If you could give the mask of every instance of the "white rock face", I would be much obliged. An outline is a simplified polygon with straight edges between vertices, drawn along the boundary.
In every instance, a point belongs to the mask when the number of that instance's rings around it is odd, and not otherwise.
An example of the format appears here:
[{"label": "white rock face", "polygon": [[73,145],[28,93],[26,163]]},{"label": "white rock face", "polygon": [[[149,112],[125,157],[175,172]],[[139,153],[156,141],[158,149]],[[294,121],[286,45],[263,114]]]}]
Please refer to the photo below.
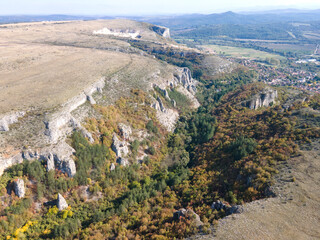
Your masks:
[{"label": "white rock face", "polygon": [[131,127],[122,123],[120,123],[119,122],[118,127],[120,131],[122,136],[125,140],[129,140],[131,135],[132,135],[132,131]]},{"label": "white rock face", "polygon": [[116,153],[117,159],[117,163],[122,166],[127,166],[129,165],[129,161],[128,160],[126,157],[129,153],[128,143],[125,141],[120,141],[116,134],[113,135],[113,139],[112,150]]},{"label": "white rock face", "polygon": [[9,158],[2,158],[0,155],[0,177],[3,174],[4,170],[8,168],[13,165],[18,164],[23,162],[23,158],[21,153],[19,153]]},{"label": "white rock face", "polygon": [[110,171],[114,171],[115,169],[115,164],[113,163],[111,163],[110,167]]},{"label": "white rock face", "polygon": [[167,130],[171,132],[174,130],[176,121],[178,120],[179,116],[178,112],[172,109],[166,109],[166,110],[165,114],[164,112],[157,111],[156,116],[159,121]]},{"label": "white rock face", "polygon": [[188,68],[184,67],[186,68],[178,68],[177,67],[176,72],[174,75],[174,80],[179,83],[185,88],[189,91],[194,95],[196,91],[196,86],[198,82],[192,78],[191,72]]},{"label": "white rock face", "polygon": [[[101,78],[101,79],[84,90],[84,92],[73,98],[63,105],[61,110],[48,118],[50,119],[45,122],[46,127],[45,134],[48,138],[48,142],[55,145],[59,141],[63,141],[67,135],[71,133],[74,129],[78,128],[83,131],[83,127],[70,113],[76,109],[87,101],[90,101],[91,104],[96,104],[95,100],[91,96],[96,92],[102,92],[102,90],[105,85],[105,78]],[[94,142],[93,141],[92,135],[91,138],[89,137],[90,142]]]},{"label": "white rock face", "polygon": [[179,116],[178,112],[172,109],[166,109],[161,99],[158,97],[151,105],[151,107],[155,109],[157,118],[159,120],[160,124],[164,126],[168,131],[173,131],[174,129],[175,124]]},{"label": "white rock face", "polygon": [[172,99],[171,101],[174,108],[175,106],[176,108],[176,101]]},{"label": "white rock face", "polygon": [[252,99],[246,102],[246,106],[250,108],[255,110],[261,107],[269,107],[271,103],[275,103],[277,96],[278,98],[278,94],[277,90],[269,89],[271,88],[266,88],[261,92],[252,97]]},{"label": "white rock face", "polygon": [[73,177],[76,173],[76,166],[74,161],[71,157],[75,151],[73,148],[66,143],[65,142],[61,142],[53,147],[47,148],[49,149],[44,149],[42,154],[41,152],[41,154],[40,158],[46,161],[47,163],[47,171],[53,170],[56,169],[60,170],[64,173],[67,173],[69,177]]},{"label": "white rock face", "polygon": [[87,96],[87,100],[89,101],[91,105],[95,105],[96,103],[96,102],[92,96]]},{"label": "white rock face", "polygon": [[162,35],[163,35],[163,37],[168,38],[172,37],[170,35],[170,29],[168,28],[166,28]]},{"label": "white rock face", "polygon": [[63,161],[61,161],[59,168],[62,170],[60,171],[67,173],[69,177],[74,177],[76,173],[76,166],[74,160],[70,158],[66,158],[68,159],[63,159]]},{"label": "white rock face", "polygon": [[15,181],[14,184],[14,191],[16,195],[20,198],[23,198],[25,195],[25,188],[24,181],[21,179],[19,179]]},{"label": "white rock face", "polygon": [[[47,141],[50,146],[42,149],[41,153],[33,152],[30,149],[21,153],[17,153],[11,157],[5,158],[0,155],[0,175],[2,175],[4,170],[13,165],[18,164],[23,162],[23,159],[31,160],[40,158],[47,161],[50,153],[53,154],[54,158],[57,163],[58,168],[66,173],[70,176],[74,176],[76,170],[74,161],[70,157],[74,151],[73,149],[65,143],[66,136],[76,129],[80,130],[83,135],[92,143],[94,142],[92,135],[84,128],[81,125],[71,114],[72,111],[76,109],[87,101],[87,96],[92,96],[93,93],[97,92],[102,93],[105,83],[105,78],[101,78],[101,79],[84,90],[84,92],[71,99],[66,103],[62,105],[61,110],[49,116],[45,122],[45,131],[44,133],[47,137]],[[0,120],[0,131],[9,131],[9,125],[18,121],[18,118],[24,116],[25,112],[21,112],[3,116]],[[69,148],[73,150],[66,150]],[[61,146],[63,147],[56,147]]]},{"label": "white rock face", "polygon": [[60,212],[61,211],[65,209],[68,208],[68,205],[64,197],[59,193],[58,192],[58,196],[56,202],[57,200],[56,204]]},{"label": "white rock face", "polygon": [[103,29],[95,31],[93,31],[93,34],[98,35],[110,35],[118,37],[130,38],[134,39],[138,37],[140,33],[137,31],[132,30],[128,29],[124,30],[118,29],[120,30],[116,30],[105,28],[103,28]]},{"label": "white rock face", "polygon": [[117,163],[120,165],[125,167],[129,165],[129,163],[128,159],[121,157],[120,156],[117,160]]},{"label": "white rock face", "polygon": [[47,171],[49,172],[50,170],[54,170],[55,168],[55,166],[54,157],[52,153],[50,153],[47,159]]},{"label": "white rock face", "polygon": [[112,149],[116,154],[116,156],[120,158],[123,157],[127,156],[129,152],[128,145],[126,141],[120,141],[116,134],[113,135],[113,140]]},{"label": "white rock face", "polygon": [[[194,108],[198,108],[200,105],[198,101],[194,96],[196,92],[196,86],[198,82],[191,77],[191,71],[187,68],[176,68],[176,72],[174,74],[172,81],[168,82],[168,86],[177,88],[177,90],[189,98]],[[157,118],[162,125],[167,128],[168,131],[173,131],[177,120],[179,116],[177,111],[170,109],[166,109],[161,99],[158,97],[150,106],[156,110]],[[154,85],[154,87],[158,87],[164,94],[166,98],[170,99],[167,91],[164,86],[160,86]],[[177,102],[173,101],[173,105],[175,106]]]},{"label": "white rock face", "polygon": [[24,116],[25,114],[25,112],[21,111],[23,112],[18,112],[12,113],[2,116],[0,116],[0,131],[9,131],[9,125],[10,125],[17,122],[19,118]]},{"label": "white rock face", "polygon": [[154,101],[151,105],[151,107],[158,111],[162,112],[163,113],[167,113],[167,109],[165,108],[163,103],[160,97],[158,97],[156,101]]},{"label": "white rock face", "polygon": [[33,151],[30,149],[26,150],[22,152],[22,157],[25,159],[29,161],[34,159],[38,159],[40,156],[38,152],[39,151]]},{"label": "white rock face", "polygon": [[180,220],[182,218],[188,218],[193,221],[196,225],[198,227],[202,225],[203,225],[203,223],[200,219],[200,216],[197,214],[191,209],[185,210],[187,209],[182,208],[174,213],[173,216],[174,220]]},{"label": "white rock face", "polygon": [[165,38],[170,38],[170,29],[162,26],[158,26],[154,25],[153,27],[152,25],[152,30],[158,34],[164,37]]}]

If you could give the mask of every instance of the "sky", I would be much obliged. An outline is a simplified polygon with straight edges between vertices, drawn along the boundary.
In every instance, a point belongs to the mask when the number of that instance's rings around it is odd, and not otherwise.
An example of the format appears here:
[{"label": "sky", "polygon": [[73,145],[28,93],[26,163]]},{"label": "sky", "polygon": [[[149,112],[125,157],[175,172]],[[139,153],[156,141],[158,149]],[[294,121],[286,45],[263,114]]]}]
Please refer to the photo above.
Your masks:
[{"label": "sky", "polygon": [[29,14],[41,14],[45,15],[50,14],[97,15],[107,15],[111,16],[122,15],[157,15],[174,14],[197,13],[216,13],[228,11],[249,11],[293,8],[306,9],[320,9],[320,0],[231,0],[147,0],[0,0],[0,15]]}]

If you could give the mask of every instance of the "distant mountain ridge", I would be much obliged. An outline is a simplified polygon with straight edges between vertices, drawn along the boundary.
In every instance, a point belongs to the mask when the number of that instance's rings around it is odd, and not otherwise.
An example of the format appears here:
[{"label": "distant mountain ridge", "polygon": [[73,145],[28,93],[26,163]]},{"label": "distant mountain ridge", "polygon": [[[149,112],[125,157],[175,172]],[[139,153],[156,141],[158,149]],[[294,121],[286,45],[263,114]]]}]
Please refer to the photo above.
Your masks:
[{"label": "distant mountain ridge", "polygon": [[71,15],[67,15],[56,14],[52,15],[16,15],[0,16],[0,24],[12,23],[29,22],[51,21],[61,21],[80,20],[94,20],[99,18],[100,19],[112,19],[112,17],[97,17],[91,16]]},{"label": "distant mountain ridge", "polygon": [[302,11],[293,9],[289,11],[288,10],[284,10],[261,12],[241,13],[237,13],[230,11],[223,13],[216,13],[207,15],[201,14],[195,14],[176,16],[170,18],[166,17],[154,18],[135,18],[138,20],[152,22],[150,23],[161,25],[175,29],[182,28],[186,28],[194,26],[206,25],[227,24],[253,24],[276,23],[301,22],[320,21],[320,10]]},{"label": "distant mountain ridge", "polygon": [[181,15],[140,17],[138,16],[120,16],[116,17],[102,16],[69,15],[62,15],[58,14],[48,15],[18,15],[0,16],[0,24],[9,23],[27,22],[50,21],[59,21],[82,20],[110,19],[119,18],[125,18],[134,20],[147,22],[158,25],[162,25],[173,29],[186,28],[197,26],[204,26],[222,24],[254,24],[277,23],[300,22],[320,21],[320,9],[314,10],[283,9],[285,10],[273,10],[253,12],[245,12],[237,13],[230,11],[222,13],[204,14],[189,14]]}]

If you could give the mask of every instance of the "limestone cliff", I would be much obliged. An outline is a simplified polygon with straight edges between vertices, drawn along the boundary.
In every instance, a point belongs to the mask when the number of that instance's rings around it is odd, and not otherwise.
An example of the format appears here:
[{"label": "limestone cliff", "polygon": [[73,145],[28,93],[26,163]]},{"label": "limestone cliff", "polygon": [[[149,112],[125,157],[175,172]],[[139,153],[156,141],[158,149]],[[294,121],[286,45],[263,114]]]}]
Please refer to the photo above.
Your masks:
[{"label": "limestone cliff", "polygon": [[269,88],[265,88],[264,90],[255,95],[249,100],[244,103],[245,106],[251,109],[257,110],[258,108],[263,107],[268,107],[272,104],[276,102],[276,98],[278,97],[278,93],[277,90],[274,90]]},{"label": "limestone cliff", "polygon": [[86,137],[88,137],[91,142],[93,141],[92,137],[81,125],[72,115],[71,112],[78,108],[78,107],[82,105],[88,100],[92,105],[96,103],[92,96],[96,92],[102,93],[102,90],[105,85],[105,78],[101,78],[101,79],[86,89],[82,93],[77,96],[73,98],[63,105],[61,110],[55,113],[48,117],[48,119],[45,123],[46,127],[45,134],[48,138],[48,142],[55,144],[60,140],[66,137],[69,133],[75,129],[81,130]]},{"label": "limestone cliff", "polygon": [[170,32],[169,28],[164,27],[160,26],[152,26],[151,29],[158,34],[164,37],[165,38],[170,38]]},{"label": "limestone cliff", "polygon": [[[167,88],[174,88],[178,91],[184,95],[189,99],[191,103],[193,108],[198,108],[200,105],[198,101],[195,97],[196,87],[198,83],[192,76],[190,69],[186,68],[176,68],[173,74],[172,80],[158,85],[155,83],[153,87],[158,89],[164,95],[167,100],[172,101],[174,108],[176,104],[175,101],[170,99]],[[168,131],[173,131],[176,122],[179,116],[177,110],[168,108],[165,107],[161,99],[162,98],[157,97],[150,106],[156,110],[157,117],[160,123],[167,128]]]},{"label": "limestone cliff", "polygon": [[174,75],[174,79],[176,83],[178,83],[182,84],[183,87],[193,94],[195,94],[196,90],[197,81],[192,78],[191,70],[185,67],[186,68],[177,68],[175,73]]}]

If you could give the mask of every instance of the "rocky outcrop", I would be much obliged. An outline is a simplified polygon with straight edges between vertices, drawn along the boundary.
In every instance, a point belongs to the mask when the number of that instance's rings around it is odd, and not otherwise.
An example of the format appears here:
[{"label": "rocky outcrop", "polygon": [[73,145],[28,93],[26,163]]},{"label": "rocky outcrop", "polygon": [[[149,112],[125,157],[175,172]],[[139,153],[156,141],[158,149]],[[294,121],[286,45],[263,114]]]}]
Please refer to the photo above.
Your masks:
[{"label": "rocky outcrop", "polygon": [[[186,89],[194,95],[196,91],[196,86],[198,82],[192,78],[192,75],[190,69],[185,67],[186,68],[177,68],[175,73],[174,74],[174,80],[178,83],[180,84]],[[175,84],[173,83],[172,83],[173,85]]]},{"label": "rocky outcrop", "polygon": [[228,206],[223,203],[219,200],[217,202],[213,202],[213,204],[211,206],[212,210],[216,210],[218,211],[222,210],[226,210],[226,209]]},{"label": "rocky outcrop", "polygon": [[58,159],[57,164],[57,168],[63,172],[64,173],[68,173],[66,174],[70,177],[74,177],[76,173],[76,166],[74,160],[70,158],[67,158],[60,161]]},{"label": "rocky outcrop", "polygon": [[213,204],[211,206],[212,210],[220,211],[223,210],[225,211],[226,215],[236,214],[237,213],[241,213],[243,211],[243,207],[241,205],[237,205],[231,206],[229,204],[225,204],[222,202],[218,200],[217,202],[213,202]]},{"label": "rocky outcrop", "polygon": [[238,214],[243,212],[243,207],[240,205],[234,205],[234,206],[227,208],[226,213],[228,215],[234,214]]},{"label": "rocky outcrop", "polygon": [[182,208],[174,213],[173,216],[174,220],[180,220],[182,218],[187,218],[193,221],[197,227],[204,225],[202,224],[204,223],[200,220],[200,216],[197,214],[191,209],[185,210],[187,209]]},{"label": "rocky outcrop", "polygon": [[51,152],[47,158],[47,165],[46,169],[49,173],[50,170],[55,170],[55,164],[54,157],[52,153]]},{"label": "rocky outcrop", "polygon": [[[54,144],[59,141],[63,141],[66,136],[71,132],[76,129],[80,129],[88,138],[89,134],[81,125],[70,113],[76,109],[87,101],[90,101],[91,104],[96,104],[96,101],[92,98],[92,94],[96,92],[101,93],[103,88],[105,85],[105,78],[101,78],[100,80],[93,84],[91,86],[84,90],[84,92],[73,98],[68,101],[67,103],[62,106],[61,110],[54,114],[50,116],[48,116],[48,120],[44,122],[46,127],[45,134],[48,138],[48,143]],[[93,142],[92,136],[88,139]]]},{"label": "rocky outcrop", "polygon": [[126,140],[130,140],[130,137],[132,133],[132,131],[131,127],[122,123],[119,123],[118,126],[119,129],[122,137]]},{"label": "rocky outcrop", "polygon": [[91,105],[95,105],[96,103],[96,102],[92,96],[87,96],[87,99]]},{"label": "rocky outcrop", "polygon": [[0,116],[0,132],[3,131],[7,131],[11,130],[9,128],[10,125],[15,123],[18,122],[19,118],[23,117],[25,114],[25,112],[21,111],[23,112],[18,112],[12,113],[2,116]]},{"label": "rocky outcrop", "polygon": [[171,102],[174,108],[175,106],[176,108],[176,101],[172,99]]},{"label": "rocky outcrop", "polygon": [[155,109],[157,111],[159,111],[163,113],[166,113],[166,108],[165,108],[163,103],[160,97],[157,97],[157,101],[156,99],[151,105],[151,107]]},{"label": "rocky outcrop", "polygon": [[125,167],[129,165],[129,162],[127,158],[120,157],[117,159],[117,163],[120,165]]},{"label": "rocky outcrop", "polygon": [[47,167],[47,171],[57,169],[63,172],[63,173],[67,173],[69,177],[73,177],[76,173],[76,168],[74,160],[71,157],[75,151],[75,150],[66,143],[64,142],[59,143],[59,144],[42,149],[41,152],[29,150],[24,151],[22,154],[23,158],[21,159],[26,159],[29,161],[38,160],[42,160],[46,162]]},{"label": "rocky outcrop", "polygon": [[80,125],[81,126],[77,129],[80,130],[81,134],[86,138],[87,138],[90,143],[94,143],[94,139],[91,133],[85,129],[85,128]]},{"label": "rocky outcrop", "polygon": [[154,25],[154,26],[151,27],[152,30],[158,34],[164,37],[165,38],[170,38],[170,29],[165,27],[159,26]]},{"label": "rocky outcrop", "polygon": [[154,101],[151,105],[151,107],[155,109],[156,111],[157,118],[161,124],[162,125],[169,131],[173,131],[174,127],[179,115],[178,112],[172,109],[166,109],[160,97],[157,97],[157,100],[154,99]]},{"label": "rocky outcrop", "polygon": [[21,153],[18,153],[8,158],[2,158],[0,155],[0,175],[2,175],[5,169],[6,169],[13,165],[22,163],[23,162],[23,158]]},{"label": "rocky outcrop", "polygon": [[168,112],[167,111],[160,97],[157,98],[157,102],[158,104],[157,109],[164,113]]},{"label": "rocky outcrop", "polygon": [[141,32],[129,29],[124,29],[126,30],[120,29],[112,29],[104,28],[99,30],[93,31],[93,34],[98,35],[110,35],[118,37],[130,38],[135,39],[139,37],[140,33]]},{"label": "rocky outcrop", "polygon": [[34,151],[30,149],[26,149],[28,150],[24,150],[22,153],[22,158],[31,161],[29,160],[37,159],[41,156],[40,155],[38,151]]},{"label": "rocky outcrop", "polygon": [[112,150],[117,154],[115,155],[119,158],[121,158],[127,156],[129,152],[128,145],[129,144],[125,141],[123,141],[119,140],[119,139],[115,133],[113,136]]},{"label": "rocky outcrop", "polygon": [[113,136],[112,150],[116,153],[117,159],[117,163],[122,166],[128,166],[129,164],[129,162],[127,158],[125,158],[129,153],[128,143],[125,141],[123,141],[119,140],[119,139],[115,133]]},{"label": "rocky outcrop", "polygon": [[64,197],[59,193],[58,194],[58,198],[57,196],[56,204],[60,212],[61,211],[65,209],[68,208],[68,205]]},{"label": "rocky outcrop", "polygon": [[114,171],[115,169],[115,164],[113,163],[111,163],[110,167],[110,171]]},{"label": "rocky outcrop", "polygon": [[21,179],[16,179],[18,180],[14,181],[14,191],[16,195],[20,198],[23,198],[25,195],[25,188],[24,181]]},{"label": "rocky outcrop", "polygon": [[175,220],[180,220],[182,216],[183,217],[186,216],[187,212],[187,210],[183,208],[179,210],[175,212],[174,211],[173,218]]},{"label": "rocky outcrop", "polygon": [[54,157],[54,160],[55,168],[66,174],[70,177],[73,177],[76,173],[76,166],[74,161],[71,157],[75,151],[75,150],[66,143],[65,142],[61,142],[61,143],[57,145],[53,148],[49,149],[47,155],[45,155],[46,159],[47,159],[51,157],[51,153]]},{"label": "rocky outcrop", "polygon": [[171,100],[169,96],[168,91],[166,89],[162,89],[162,88],[156,85],[153,86],[162,93],[167,100]]},{"label": "rocky outcrop", "polygon": [[251,109],[256,110],[261,107],[269,107],[271,104],[276,102],[276,97],[277,99],[278,94],[277,90],[267,88],[255,95],[249,100],[244,103],[246,107],[250,108]]},{"label": "rocky outcrop", "polygon": [[[74,162],[71,158],[73,151],[65,151],[66,147],[65,139],[73,130],[79,130],[91,143],[95,142],[92,136],[70,113],[90,99],[95,92],[101,93],[105,85],[105,78],[101,78],[101,79],[87,88],[80,94],[61,106],[60,110],[52,114],[48,114],[44,122],[45,126],[45,131],[44,133],[47,137],[47,142],[49,146],[41,150],[41,153],[37,152],[33,152],[30,150],[26,150],[22,152],[17,152],[8,157],[4,157],[0,155],[0,175],[2,175],[3,171],[9,167],[16,164],[22,163],[24,159],[28,160],[41,159],[48,160],[50,152],[54,156],[56,167],[70,176],[74,176],[76,171]],[[9,125],[18,121],[18,118],[24,116],[26,112],[19,112],[17,113],[7,115],[0,118],[0,131],[9,131]],[[59,144],[65,146],[61,148],[57,148]],[[50,163],[50,169],[52,169],[52,160]],[[95,103],[91,101],[92,104]]]},{"label": "rocky outcrop", "polygon": [[[196,89],[198,82],[192,78],[191,71],[187,68],[175,68],[173,75],[171,80],[164,82],[158,81],[160,82],[151,86],[159,91],[161,91],[164,96],[164,98],[172,103],[173,107],[176,107],[176,102],[172,99],[170,99],[167,87],[174,88],[180,92],[190,99],[191,103],[193,108],[198,108],[200,105],[195,97]],[[153,101],[151,105],[156,111],[157,118],[161,124],[163,126],[169,131],[173,131],[177,120],[179,116],[177,111],[174,109],[166,108],[163,101],[160,97],[156,97]],[[153,76],[155,79],[161,73],[155,73]]]}]

